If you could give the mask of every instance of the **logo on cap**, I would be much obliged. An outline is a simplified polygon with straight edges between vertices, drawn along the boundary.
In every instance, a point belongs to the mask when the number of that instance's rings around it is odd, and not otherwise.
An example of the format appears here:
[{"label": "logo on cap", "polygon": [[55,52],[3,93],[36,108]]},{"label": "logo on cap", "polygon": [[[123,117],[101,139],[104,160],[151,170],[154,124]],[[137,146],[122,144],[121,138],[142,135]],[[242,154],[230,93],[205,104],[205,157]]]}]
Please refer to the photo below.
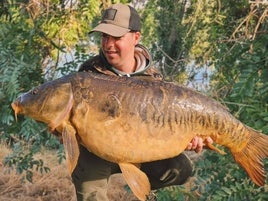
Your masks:
[{"label": "logo on cap", "polygon": [[105,11],[103,15],[102,21],[109,20],[114,20],[117,12],[117,10],[115,9],[110,8],[110,9],[105,10]]}]

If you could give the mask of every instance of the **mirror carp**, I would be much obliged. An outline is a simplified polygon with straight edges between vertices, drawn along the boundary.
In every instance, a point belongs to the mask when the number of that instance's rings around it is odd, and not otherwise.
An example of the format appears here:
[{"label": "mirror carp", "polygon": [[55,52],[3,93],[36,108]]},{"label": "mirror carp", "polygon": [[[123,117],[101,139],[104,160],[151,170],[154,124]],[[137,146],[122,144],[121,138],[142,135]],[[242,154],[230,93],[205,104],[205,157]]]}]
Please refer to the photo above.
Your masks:
[{"label": "mirror carp", "polygon": [[[103,159],[119,164],[122,173],[133,193],[141,200],[145,200],[150,191],[150,184],[147,176],[139,168],[140,163],[175,157],[184,151],[190,141],[196,136],[204,138],[211,137],[215,143],[228,148],[236,161],[247,173],[254,183],[262,187],[265,183],[265,172],[262,160],[268,157],[268,136],[247,126],[234,117],[225,107],[213,99],[191,89],[163,81],[150,80],[134,78],[112,76],[85,72],[77,72],[43,84],[18,97],[12,104],[17,119],[17,114],[21,114],[47,124],[50,130],[59,132],[62,136],[68,169],[71,174],[77,163],[79,152],[79,144],[84,145],[87,149]],[[207,144],[208,147],[222,153],[221,151],[211,144]]]}]

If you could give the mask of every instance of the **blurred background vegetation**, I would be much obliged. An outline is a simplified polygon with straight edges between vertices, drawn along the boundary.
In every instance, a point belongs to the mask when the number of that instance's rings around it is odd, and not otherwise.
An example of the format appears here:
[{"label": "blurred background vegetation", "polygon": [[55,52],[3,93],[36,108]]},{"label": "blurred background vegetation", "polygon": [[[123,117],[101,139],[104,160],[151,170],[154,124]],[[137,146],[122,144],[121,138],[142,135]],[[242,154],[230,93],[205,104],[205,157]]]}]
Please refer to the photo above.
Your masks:
[{"label": "blurred background vegetation", "polygon": [[[12,147],[13,153],[7,156],[4,164],[15,169],[20,173],[25,173],[26,179],[31,180],[34,171],[48,172],[50,168],[44,166],[42,160],[35,160],[34,155],[44,146],[48,149],[57,150],[59,162],[64,161],[64,152],[62,146],[57,139],[48,132],[45,126],[30,119],[21,116],[16,123],[10,104],[20,94],[42,83],[77,70],[80,63],[98,53],[98,37],[88,35],[89,30],[100,20],[101,11],[112,3],[130,3],[140,12],[143,21],[142,36],[142,43],[146,45],[152,54],[155,64],[162,72],[166,80],[176,82],[193,87],[214,98],[229,108],[232,114],[249,126],[268,134],[268,8],[267,1],[229,0],[135,0],[131,1],[91,0],[0,0],[0,135],[1,143]],[[268,200],[267,185],[263,187],[256,187],[235,163],[231,156],[220,156],[216,153],[209,151],[204,151],[201,157],[196,163],[196,184],[189,189],[183,186],[160,190],[158,194],[159,201],[174,200]],[[265,160],[266,171],[268,164]]]}]

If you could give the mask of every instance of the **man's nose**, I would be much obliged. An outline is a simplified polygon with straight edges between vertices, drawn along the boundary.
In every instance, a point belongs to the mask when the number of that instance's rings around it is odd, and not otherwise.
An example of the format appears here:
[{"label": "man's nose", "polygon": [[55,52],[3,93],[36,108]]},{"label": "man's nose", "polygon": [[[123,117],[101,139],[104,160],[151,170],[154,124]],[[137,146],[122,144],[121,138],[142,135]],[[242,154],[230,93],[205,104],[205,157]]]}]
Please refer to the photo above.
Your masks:
[{"label": "man's nose", "polygon": [[105,45],[112,45],[113,44],[115,40],[113,36],[107,36],[109,35],[105,36],[104,41]]}]

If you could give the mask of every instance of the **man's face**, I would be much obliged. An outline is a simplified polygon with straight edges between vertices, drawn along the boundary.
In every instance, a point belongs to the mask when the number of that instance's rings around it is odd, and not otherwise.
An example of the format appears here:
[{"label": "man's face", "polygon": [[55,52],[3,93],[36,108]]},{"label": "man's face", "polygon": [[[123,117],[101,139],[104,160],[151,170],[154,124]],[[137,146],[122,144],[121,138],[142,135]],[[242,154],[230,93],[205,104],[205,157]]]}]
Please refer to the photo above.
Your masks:
[{"label": "man's face", "polygon": [[121,70],[124,68],[121,66],[127,66],[130,60],[131,62],[134,58],[134,53],[135,45],[138,44],[140,36],[140,32],[129,32],[127,33],[121,37],[114,37],[103,33],[101,43],[102,50],[108,62],[113,66],[119,70]]}]

